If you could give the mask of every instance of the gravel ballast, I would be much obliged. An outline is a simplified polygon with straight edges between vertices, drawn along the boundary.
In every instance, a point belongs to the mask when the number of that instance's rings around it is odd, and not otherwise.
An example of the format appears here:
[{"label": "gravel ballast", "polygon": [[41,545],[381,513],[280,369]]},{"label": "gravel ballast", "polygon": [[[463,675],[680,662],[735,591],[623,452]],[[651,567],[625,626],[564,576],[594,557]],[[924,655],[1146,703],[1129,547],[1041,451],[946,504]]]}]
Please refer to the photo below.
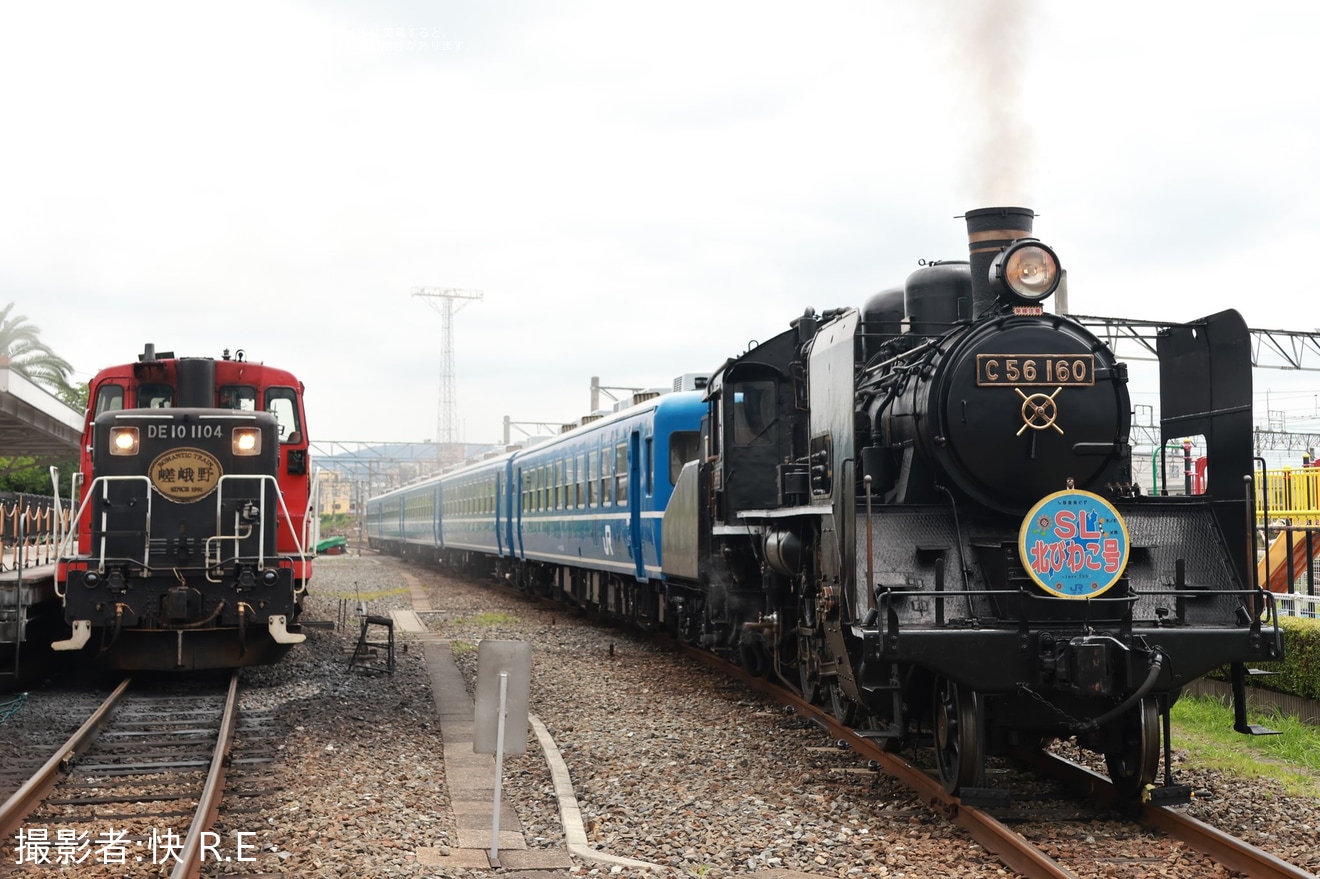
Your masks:
[{"label": "gravel ballast", "polygon": [[[217,829],[224,842],[243,831],[256,862],[208,864],[207,875],[264,873],[304,877],[491,876],[493,871],[462,866],[456,819],[449,801],[440,730],[419,638],[397,632],[395,673],[348,669],[360,608],[375,616],[411,606],[410,585],[429,600],[431,612],[420,614],[434,637],[446,639],[471,692],[477,670],[477,643],[484,638],[529,641],[533,646],[530,710],[549,732],[569,771],[589,845],[598,851],[655,864],[655,872],[578,857],[560,875],[645,875],[708,878],[754,873],[923,877],[1012,875],[999,862],[891,779],[868,771],[857,755],[836,750],[824,732],[692,661],[674,656],[626,631],[583,623],[571,609],[544,609],[512,593],[426,567],[370,554],[319,559],[307,617],[346,622],[340,630],[317,629],[279,665],[243,671],[242,705],[250,712],[269,711],[281,745],[276,762],[245,764],[240,741],[230,790],[253,792],[250,797],[227,796]],[[1288,796],[1268,782],[1241,783],[1200,772],[1190,782],[1214,795],[1191,806],[1192,814],[1314,871],[1320,799]],[[515,810],[529,849],[564,850],[567,844],[548,762],[533,732],[525,754],[504,759],[503,802]],[[82,867],[23,867],[19,875],[125,875],[92,871]],[[13,839],[5,841],[0,876],[15,868]],[[21,711],[0,730],[5,739],[25,729]]]}]

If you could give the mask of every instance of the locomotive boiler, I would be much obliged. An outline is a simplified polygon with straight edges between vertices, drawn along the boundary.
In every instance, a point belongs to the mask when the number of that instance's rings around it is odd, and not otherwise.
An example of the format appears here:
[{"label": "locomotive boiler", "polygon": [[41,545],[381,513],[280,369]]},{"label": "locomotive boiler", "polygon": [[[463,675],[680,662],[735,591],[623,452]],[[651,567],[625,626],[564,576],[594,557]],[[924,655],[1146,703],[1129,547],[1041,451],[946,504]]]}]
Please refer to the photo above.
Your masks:
[{"label": "locomotive boiler", "polygon": [[71,636],[52,645],[59,651],[82,651],[93,663],[109,668],[163,670],[232,667],[273,662],[304,637],[296,623],[311,570],[309,523],[310,474],[301,384],[291,373],[225,353],[222,358],[176,357],[148,346],[137,362],[103,369],[91,380],[80,465],[71,493],[72,527],[61,542],[56,581]]},{"label": "locomotive boiler", "polygon": [[892,747],[930,736],[940,777],[948,791],[986,796],[986,756],[1066,737],[1104,755],[1112,780],[1128,796],[1152,790],[1161,754],[1161,721],[1185,684],[1218,667],[1231,665],[1240,696],[1245,663],[1279,658],[1283,646],[1268,596],[1253,586],[1250,570],[1251,385],[1249,337],[1243,320],[1232,310],[1166,329],[1159,336],[1162,438],[1204,437],[1211,477],[1201,496],[1148,496],[1134,478],[1127,367],[1085,326],[1044,306],[1065,278],[1056,253],[1033,236],[1034,213],[1024,208],[988,208],[967,213],[968,259],[924,264],[900,287],[876,295],[864,307],[805,313],[779,335],[728,361],[708,383],[702,457],[685,465],[663,518],[663,567],[669,616],[682,637],[734,657],[757,673],[780,676]]}]

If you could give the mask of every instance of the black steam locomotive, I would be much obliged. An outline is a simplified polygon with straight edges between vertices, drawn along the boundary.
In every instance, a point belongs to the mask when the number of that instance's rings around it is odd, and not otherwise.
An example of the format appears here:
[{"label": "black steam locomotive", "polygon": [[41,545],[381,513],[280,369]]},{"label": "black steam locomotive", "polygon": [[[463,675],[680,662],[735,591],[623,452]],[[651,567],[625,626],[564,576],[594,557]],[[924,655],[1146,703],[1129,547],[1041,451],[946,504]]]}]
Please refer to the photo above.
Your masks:
[{"label": "black steam locomotive", "polygon": [[703,457],[684,466],[663,521],[664,610],[684,638],[735,657],[757,673],[783,677],[895,748],[929,730],[945,788],[968,795],[985,790],[985,757],[1066,737],[1105,756],[1111,778],[1127,796],[1152,790],[1161,754],[1161,721],[1187,682],[1229,663],[1240,695],[1245,663],[1279,658],[1283,645],[1267,594],[1253,587],[1250,572],[1251,385],[1249,336],[1241,316],[1230,310],[1160,333],[1162,439],[1203,436],[1210,464],[1206,492],[1178,497],[1143,495],[1133,473],[1126,366],[1082,324],[1042,308],[1064,277],[1056,254],[1033,236],[1031,210],[991,207],[966,214],[971,260],[930,263],[864,306],[802,315],[787,331],[725,363],[708,383]]}]

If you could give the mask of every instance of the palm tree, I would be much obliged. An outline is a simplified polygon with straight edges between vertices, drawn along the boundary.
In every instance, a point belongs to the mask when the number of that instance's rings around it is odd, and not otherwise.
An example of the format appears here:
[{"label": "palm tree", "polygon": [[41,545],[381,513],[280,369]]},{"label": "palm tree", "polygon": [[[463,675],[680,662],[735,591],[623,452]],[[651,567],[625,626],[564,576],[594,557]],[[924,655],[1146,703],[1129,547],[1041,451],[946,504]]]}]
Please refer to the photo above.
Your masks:
[{"label": "palm tree", "polygon": [[11,302],[0,309],[0,359],[7,360],[9,366],[44,388],[61,397],[72,388],[69,382],[73,369],[72,365],[57,355],[39,339],[39,328],[31,324],[26,316],[11,314],[15,304]]}]

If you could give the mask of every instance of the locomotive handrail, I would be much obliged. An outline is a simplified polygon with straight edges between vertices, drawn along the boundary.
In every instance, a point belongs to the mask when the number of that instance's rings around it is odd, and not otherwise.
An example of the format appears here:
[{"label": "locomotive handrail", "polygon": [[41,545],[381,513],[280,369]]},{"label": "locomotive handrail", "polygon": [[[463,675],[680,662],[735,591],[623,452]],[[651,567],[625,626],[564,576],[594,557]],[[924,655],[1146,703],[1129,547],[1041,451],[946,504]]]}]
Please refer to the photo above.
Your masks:
[{"label": "locomotive handrail", "polygon": [[928,349],[938,347],[940,339],[932,339],[880,363],[865,367],[861,374],[865,376],[883,369],[885,367],[903,360],[911,358],[916,355],[924,352]]},{"label": "locomotive handrail", "polygon": [[[1268,612],[1253,616],[1250,621],[1252,632],[1260,632],[1262,618],[1271,620],[1273,629],[1277,631],[1279,627],[1275,610],[1277,594],[1256,589],[1159,588],[1142,590],[1130,595],[1111,597],[1090,597],[1072,600],[1089,605],[1102,605],[1134,604],[1143,599],[1166,596],[1179,598],[1220,597],[1240,596],[1249,603],[1263,600],[1268,606]],[[1035,594],[1023,589],[967,589],[951,591],[937,587],[934,591],[920,590],[899,590],[880,588],[875,590],[881,602],[879,610],[883,613],[888,608],[892,596],[927,595],[935,596],[937,601],[955,599],[962,597],[1026,597],[1057,607],[1060,599]],[[1006,629],[1018,626],[1023,620],[1016,620],[1011,623],[1003,620],[993,620],[993,625],[981,625],[984,619],[977,617],[978,628]],[[951,621],[936,625],[941,628],[966,628]],[[1027,622],[1038,622],[1028,617]],[[942,584],[942,577],[937,580]]]},{"label": "locomotive handrail", "polygon": [[[142,481],[147,483],[147,509],[144,533],[144,552],[141,564],[146,567],[148,561],[152,512],[151,484],[148,475],[128,475],[126,476],[99,476],[92,480],[75,516],[70,519],[70,527],[58,549],[58,558],[63,559],[68,557],[68,545],[78,532],[78,526],[96,493],[98,483],[101,484],[102,499],[108,501],[109,483],[123,481]],[[105,532],[103,527],[101,534],[98,572],[103,573],[106,557]]]},{"label": "locomotive handrail", "polygon": [[[147,508],[144,535],[143,553],[140,563],[143,567],[149,567],[150,543],[152,524],[153,499],[150,478],[144,475],[100,476],[92,481],[76,513],[70,520],[70,527],[58,545],[58,558],[63,559],[69,557],[72,542],[76,537],[79,524],[87,513],[89,505],[96,496],[99,483],[103,501],[108,499],[109,483],[123,481],[141,481],[147,484],[146,498]],[[255,479],[261,482],[274,482],[279,507],[291,524],[292,520],[275,476],[267,474],[227,475],[220,477],[220,484],[227,479]],[[106,561],[106,537],[103,529],[101,536],[97,564],[98,572],[104,573]],[[301,537],[290,527],[298,558],[303,561],[308,560]],[[259,538],[259,564],[265,565],[264,533]],[[221,500],[224,492],[217,486],[217,526],[221,517]],[[265,515],[266,500],[264,491],[260,499],[261,515]],[[236,539],[236,537],[208,538],[208,543],[214,539]]]},{"label": "locomotive handrail", "polygon": [[59,470],[57,466],[51,465],[48,470],[52,480],[53,492],[53,505],[56,516],[52,535],[58,556],[58,550],[62,542],[61,528],[63,511],[59,491]]},{"label": "locomotive handrail", "polygon": [[[319,500],[319,492],[320,482],[319,478],[320,468],[316,468],[310,483],[307,506],[304,511],[303,530],[303,538],[302,545],[314,548],[319,540],[319,518],[316,514]],[[314,522],[317,527],[313,534],[313,527]]]},{"label": "locomotive handrail", "polygon": [[[292,519],[275,476],[270,474],[227,474],[220,477],[217,487],[216,518],[216,532],[222,531],[223,501],[223,483],[227,480],[256,480],[261,483],[269,482],[273,484],[279,509],[289,523],[289,530],[294,543],[298,559],[305,562],[308,557],[299,534],[292,527]],[[236,533],[232,535],[219,534],[207,538],[207,560],[210,565],[210,543],[215,542],[243,539],[241,535]],[[258,565],[265,567],[265,535],[263,530],[258,536]],[[259,492],[259,515],[264,522],[266,514],[266,492]],[[216,564],[220,563],[217,550]]]},{"label": "locomotive handrail", "polygon": [[[242,533],[236,521],[234,532],[230,534],[225,533],[223,522],[224,512],[224,490],[226,481],[232,482],[236,480],[254,481],[258,482],[258,500],[259,522],[264,522],[266,518],[266,494],[263,483],[268,479],[273,481],[274,477],[264,474],[224,474],[218,479],[216,491],[216,505],[215,534],[206,539],[206,557],[208,569],[212,566],[211,553],[211,544],[217,544],[214,565],[218,566],[222,563],[218,543],[232,541],[236,544],[235,558],[238,554],[237,544],[251,533],[250,525],[247,534]],[[257,542],[257,564],[261,567],[265,567],[265,529],[258,529]],[[240,513],[235,511],[236,517]],[[278,484],[276,490],[278,495]]]}]

